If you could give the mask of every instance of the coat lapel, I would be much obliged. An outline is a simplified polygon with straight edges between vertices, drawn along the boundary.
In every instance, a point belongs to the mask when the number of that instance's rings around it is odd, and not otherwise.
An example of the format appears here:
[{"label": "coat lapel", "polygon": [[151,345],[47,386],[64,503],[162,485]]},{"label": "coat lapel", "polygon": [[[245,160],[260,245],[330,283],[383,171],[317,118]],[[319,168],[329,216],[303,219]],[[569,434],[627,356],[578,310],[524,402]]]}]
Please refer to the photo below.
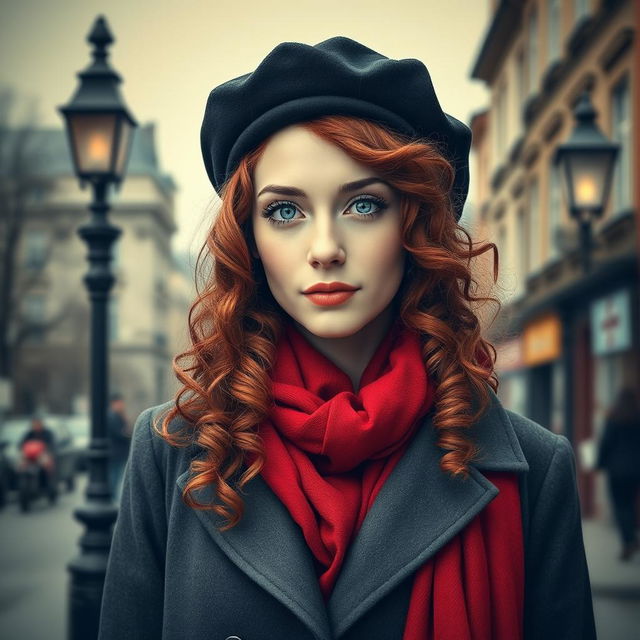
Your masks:
[{"label": "coat lapel", "polygon": [[[245,506],[244,514],[239,524],[223,533],[217,530],[224,520],[212,511],[194,510],[201,523],[228,558],[243,572],[293,612],[312,632],[320,640],[330,640],[333,636],[330,629],[326,606],[321,593],[312,557],[299,527],[293,520],[284,505],[271,490],[259,474],[243,488],[242,496]],[[213,500],[213,489],[209,486],[194,493],[199,502],[208,503]],[[186,471],[177,480],[178,486],[183,489],[190,476],[190,471]]]},{"label": "coat lapel", "polygon": [[[479,513],[498,493],[497,488],[483,476],[480,470],[526,472],[528,467],[508,416],[493,392],[489,389],[492,405],[474,428],[474,438],[480,449],[480,459],[471,467],[468,479],[453,478],[439,470],[439,462],[442,452],[436,445],[436,433],[428,416],[380,491],[349,550],[328,604],[323,601],[312,558],[301,531],[284,506],[258,474],[243,490],[244,515],[239,525],[225,532],[217,531],[223,520],[211,511],[195,510],[195,514],[214,540],[233,563],[295,614],[321,640],[339,637],[398,584],[438,551]],[[199,501],[210,502],[214,493],[207,486],[195,494]],[[186,470],[176,481],[183,490],[191,472]]]},{"label": "coat lapel", "polygon": [[439,462],[443,452],[436,445],[436,433],[429,416],[381,489],[347,555],[328,604],[330,620],[335,637],[340,637],[361,617],[404,579],[435,554],[479,513],[498,493],[498,489],[481,474],[480,469],[525,472],[528,466],[507,415],[495,395],[491,391],[491,406],[474,428],[475,441],[480,448],[480,459],[472,466],[467,479],[454,478],[440,471]]}]

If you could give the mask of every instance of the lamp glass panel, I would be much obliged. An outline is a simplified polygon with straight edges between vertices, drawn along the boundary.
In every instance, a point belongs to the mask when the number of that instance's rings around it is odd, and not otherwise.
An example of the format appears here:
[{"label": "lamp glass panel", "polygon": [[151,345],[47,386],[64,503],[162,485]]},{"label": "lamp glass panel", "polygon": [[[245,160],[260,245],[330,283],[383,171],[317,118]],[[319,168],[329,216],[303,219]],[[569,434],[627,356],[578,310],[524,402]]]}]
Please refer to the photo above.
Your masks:
[{"label": "lamp glass panel", "polygon": [[113,146],[115,141],[116,119],[116,114],[75,114],[69,117],[73,141],[75,148],[78,165],[77,169],[80,174],[91,173],[112,173]]},{"label": "lamp glass panel", "polygon": [[602,207],[605,195],[604,190],[609,165],[608,156],[592,151],[587,152],[574,152],[566,157],[567,171],[570,182],[569,186],[572,193],[572,205],[579,209],[597,209]]},{"label": "lamp glass panel", "polygon": [[558,166],[562,194],[565,204],[571,214],[573,206],[573,202],[572,198],[573,194],[571,186],[571,175],[569,165],[565,156]]},{"label": "lamp glass panel", "polygon": [[124,115],[120,120],[120,135],[118,145],[115,167],[115,173],[119,178],[123,177],[125,171],[130,148],[131,136],[133,128]]}]

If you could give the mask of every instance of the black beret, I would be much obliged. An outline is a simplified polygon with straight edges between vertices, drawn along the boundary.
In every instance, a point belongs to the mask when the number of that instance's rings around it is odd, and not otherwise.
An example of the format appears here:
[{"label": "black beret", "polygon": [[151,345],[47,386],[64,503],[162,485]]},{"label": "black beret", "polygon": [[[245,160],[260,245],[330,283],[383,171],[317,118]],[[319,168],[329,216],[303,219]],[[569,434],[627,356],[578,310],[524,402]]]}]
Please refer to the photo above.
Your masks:
[{"label": "black beret", "polygon": [[209,94],[201,130],[201,147],[208,176],[217,192],[237,167],[242,157],[275,132],[292,124],[331,114],[349,115],[375,121],[412,138],[423,138],[438,143],[440,150],[455,168],[455,178],[451,196],[457,220],[461,215],[469,185],[468,159],[472,133],[465,124],[442,111],[425,64],[416,59],[393,60],[347,37],[337,36],[313,46],[296,42],[285,42],[276,46],[254,71],[228,81],[214,88]]}]

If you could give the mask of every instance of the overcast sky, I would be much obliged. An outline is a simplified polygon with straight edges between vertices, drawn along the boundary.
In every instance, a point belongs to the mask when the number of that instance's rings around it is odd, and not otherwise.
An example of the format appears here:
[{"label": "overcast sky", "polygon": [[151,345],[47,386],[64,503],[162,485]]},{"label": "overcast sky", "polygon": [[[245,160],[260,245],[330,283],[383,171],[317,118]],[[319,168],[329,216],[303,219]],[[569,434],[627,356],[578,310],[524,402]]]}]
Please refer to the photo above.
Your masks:
[{"label": "overcast sky", "polygon": [[201,242],[205,210],[214,193],[206,175],[199,148],[199,131],[206,98],[214,86],[250,71],[281,41],[296,41],[314,44],[336,35],[348,36],[391,58],[417,58],[427,64],[443,110],[468,123],[470,114],[487,105],[487,91],[482,83],[470,80],[469,74],[488,24],[488,0],[321,0],[242,1],[166,0],[112,0],[108,3],[91,0],[0,0],[0,83],[14,85],[21,95],[38,99],[41,125],[63,126],[55,107],[68,102],[76,86],[76,73],[88,65],[91,51],[85,39],[97,15],[104,14],[115,37],[110,56],[111,65],[123,76],[122,94],[138,123],[155,122],[160,164],[164,172],[170,173],[177,184],[176,212],[179,230],[174,239],[174,249],[196,252]]}]

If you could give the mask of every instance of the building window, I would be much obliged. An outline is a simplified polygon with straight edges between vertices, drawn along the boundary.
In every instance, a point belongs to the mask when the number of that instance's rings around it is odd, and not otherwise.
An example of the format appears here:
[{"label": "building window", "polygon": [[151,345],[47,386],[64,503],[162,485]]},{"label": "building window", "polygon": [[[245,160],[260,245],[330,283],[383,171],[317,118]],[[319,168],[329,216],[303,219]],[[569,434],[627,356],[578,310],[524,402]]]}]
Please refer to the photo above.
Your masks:
[{"label": "building window", "polygon": [[538,85],[538,18],[537,13],[534,9],[529,16],[528,29],[528,94],[534,93]]},{"label": "building window", "polygon": [[526,59],[524,49],[518,53],[516,60],[516,81],[517,95],[520,102],[519,106],[518,123],[518,133],[521,129],[522,123],[521,113],[526,97]]},{"label": "building window", "polygon": [[548,26],[548,62],[552,63],[560,57],[561,20],[561,13],[560,0],[548,0],[547,8]]},{"label": "building window", "polygon": [[506,150],[507,132],[507,87],[505,83],[499,86],[496,95],[496,125],[495,129],[496,143],[496,155],[498,162],[502,161]]},{"label": "building window", "polygon": [[531,183],[529,189],[529,198],[528,202],[529,206],[528,214],[529,232],[529,247],[530,255],[529,268],[534,269],[540,264],[540,225],[541,223],[539,189],[538,180],[534,179]]},{"label": "building window", "polygon": [[517,249],[518,261],[517,265],[519,289],[521,291],[525,290],[526,277],[529,271],[529,227],[527,210],[523,207],[518,211],[517,220]]},{"label": "building window", "polygon": [[507,229],[505,224],[500,224],[498,231],[498,250],[500,263],[503,267],[503,270],[506,262],[507,246]]},{"label": "building window", "polygon": [[27,231],[25,235],[25,266],[27,269],[38,270],[43,268],[46,262],[48,246],[48,234],[43,230],[33,229]]},{"label": "building window", "polygon": [[548,232],[549,258],[554,258],[558,257],[559,253],[557,249],[557,240],[558,230],[561,224],[561,213],[562,201],[560,176],[560,168],[551,161],[549,168],[549,172],[548,209]]},{"label": "building window", "polygon": [[581,19],[587,15],[588,15],[590,7],[589,6],[589,0],[574,0],[573,4],[574,8],[574,22],[577,23]]},{"label": "building window", "polygon": [[155,331],[153,335],[154,342],[155,346],[159,347],[163,349],[167,347],[168,341],[166,333],[162,331]]},{"label": "building window", "polygon": [[611,95],[611,123],[612,139],[619,144],[620,148],[614,171],[613,184],[613,212],[619,211],[631,207],[631,117],[628,76],[625,76],[613,89]]},{"label": "building window", "polygon": [[24,297],[23,317],[28,330],[27,336],[30,342],[43,342],[45,333],[45,296],[42,294],[30,294]]}]

